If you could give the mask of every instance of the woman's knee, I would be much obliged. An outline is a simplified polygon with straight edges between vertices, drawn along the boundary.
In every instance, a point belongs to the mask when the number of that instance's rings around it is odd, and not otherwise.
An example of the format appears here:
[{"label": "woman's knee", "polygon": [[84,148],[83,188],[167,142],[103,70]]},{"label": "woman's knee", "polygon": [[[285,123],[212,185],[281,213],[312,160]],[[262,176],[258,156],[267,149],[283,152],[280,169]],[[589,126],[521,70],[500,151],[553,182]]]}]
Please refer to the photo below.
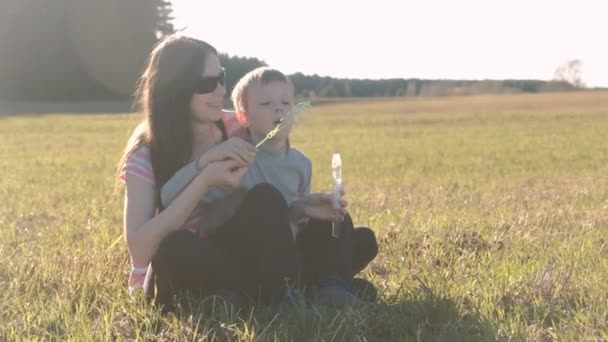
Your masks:
[{"label": "woman's knee", "polygon": [[165,264],[170,263],[170,260],[179,258],[185,251],[190,249],[189,246],[193,246],[198,238],[194,233],[181,229],[171,233],[162,240],[152,261],[153,267],[162,268]]},{"label": "woman's knee", "polygon": [[182,229],[169,233],[161,242],[159,249],[159,251],[162,249],[169,249],[178,248],[182,246],[187,244],[192,243],[193,239],[197,238],[195,234],[189,231]]}]

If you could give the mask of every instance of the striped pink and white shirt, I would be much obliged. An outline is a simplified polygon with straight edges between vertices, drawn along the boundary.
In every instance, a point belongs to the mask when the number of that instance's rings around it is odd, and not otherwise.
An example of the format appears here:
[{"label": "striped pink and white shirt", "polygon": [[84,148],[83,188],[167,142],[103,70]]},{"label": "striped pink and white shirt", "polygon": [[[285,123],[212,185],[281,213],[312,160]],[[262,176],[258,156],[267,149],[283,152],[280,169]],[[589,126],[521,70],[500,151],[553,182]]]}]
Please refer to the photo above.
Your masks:
[{"label": "striped pink and white shirt", "polygon": [[[150,148],[146,145],[142,145],[131,154],[124,164],[119,178],[125,183],[127,174],[138,177],[155,186],[154,170],[151,163]],[[132,265],[129,280],[129,289],[132,291],[143,286],[146,276],[148,272],[149,264],[132,259]],[[228,137],[237,136],[241,134],[242,129],[234,112],[228,112],[224,111],[222,118]],[[200,225],[201,217],[198,208],[195,208],[186,221],[182,228],[191,231],[196,232]]]}]

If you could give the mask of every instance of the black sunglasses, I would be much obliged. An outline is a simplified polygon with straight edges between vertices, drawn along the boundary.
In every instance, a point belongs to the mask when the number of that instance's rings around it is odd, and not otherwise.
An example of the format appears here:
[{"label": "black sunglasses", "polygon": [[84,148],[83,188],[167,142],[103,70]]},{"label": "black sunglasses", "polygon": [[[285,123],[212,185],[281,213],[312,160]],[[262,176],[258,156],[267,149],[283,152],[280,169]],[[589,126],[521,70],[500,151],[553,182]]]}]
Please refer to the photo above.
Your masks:
[{"label": "black sunglasses", "polygon": [[218,83],[224,86],[225,84],[225,78],[226,76],[224,67],[222,68],[218,76],[208,76],[202,77],[196,81],[195,88],[195,93],[201,94],[205,94],[210,93],[214,91],[218,85]]}]

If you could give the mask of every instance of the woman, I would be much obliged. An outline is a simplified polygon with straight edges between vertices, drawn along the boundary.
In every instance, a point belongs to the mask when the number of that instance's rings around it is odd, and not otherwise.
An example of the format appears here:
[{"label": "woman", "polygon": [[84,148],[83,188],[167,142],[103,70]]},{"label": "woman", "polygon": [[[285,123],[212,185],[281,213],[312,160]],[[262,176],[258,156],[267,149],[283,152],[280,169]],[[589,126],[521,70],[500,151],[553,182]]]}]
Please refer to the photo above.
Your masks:
[{"label": "woman", "polygon": [[[183,291],[204,295],[227,289],[261,297],[266,302],[278,301],[285,293],[285,279],[295,279],[299,270],[298,259],[289,227],[287,207],[280,193],[270,186],[262,185],[250,191],[235,212],[231,219],[216,228],[217,233],[200,240],[195,233],[201,220],[208,220],[195,208],[202,196],[210,186],[236,186],[254,158],[254,147],[239,138],[227,139],[228,132],[235,121],[221,109],[225,92],[223,72],[216,49],[202,41],[178,35],[165,39],[154,48],[138,85],[137,98],[145,117],[131,138],[119,164],[121,178],[125,183],[124,223],[127,242],[133,266],[130,281],[132,289],[143,284],[150,262],[155,273],[154,282],[147,282],[148,294],[156,286],[156,302],[170,309],[174,303],[174,296]],[[176,170],[195,159],[201,172],[178,198],[165,209],[160,206],[159,189]],[[271,243],[274,248],[258,248],[255,242]]]}]

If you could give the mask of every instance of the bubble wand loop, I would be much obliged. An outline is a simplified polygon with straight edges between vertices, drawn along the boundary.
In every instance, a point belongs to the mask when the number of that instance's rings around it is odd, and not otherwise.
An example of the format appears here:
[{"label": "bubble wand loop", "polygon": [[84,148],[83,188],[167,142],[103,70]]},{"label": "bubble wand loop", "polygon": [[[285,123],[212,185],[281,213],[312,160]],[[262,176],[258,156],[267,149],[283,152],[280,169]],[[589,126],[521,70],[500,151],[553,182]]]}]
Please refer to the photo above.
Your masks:
[{"label": "bubble wand loop", "polygon": [[289,111],[286,114],[281,120],[280,123],[275,126],[275,128],[268,133],[265,138],[255,145],[256,150],[265,143],[271,139],[281,130],[288,120],[294,121],[295,117],[301,113],[304,110],[310,107],[310,102],[300,102]]}]

